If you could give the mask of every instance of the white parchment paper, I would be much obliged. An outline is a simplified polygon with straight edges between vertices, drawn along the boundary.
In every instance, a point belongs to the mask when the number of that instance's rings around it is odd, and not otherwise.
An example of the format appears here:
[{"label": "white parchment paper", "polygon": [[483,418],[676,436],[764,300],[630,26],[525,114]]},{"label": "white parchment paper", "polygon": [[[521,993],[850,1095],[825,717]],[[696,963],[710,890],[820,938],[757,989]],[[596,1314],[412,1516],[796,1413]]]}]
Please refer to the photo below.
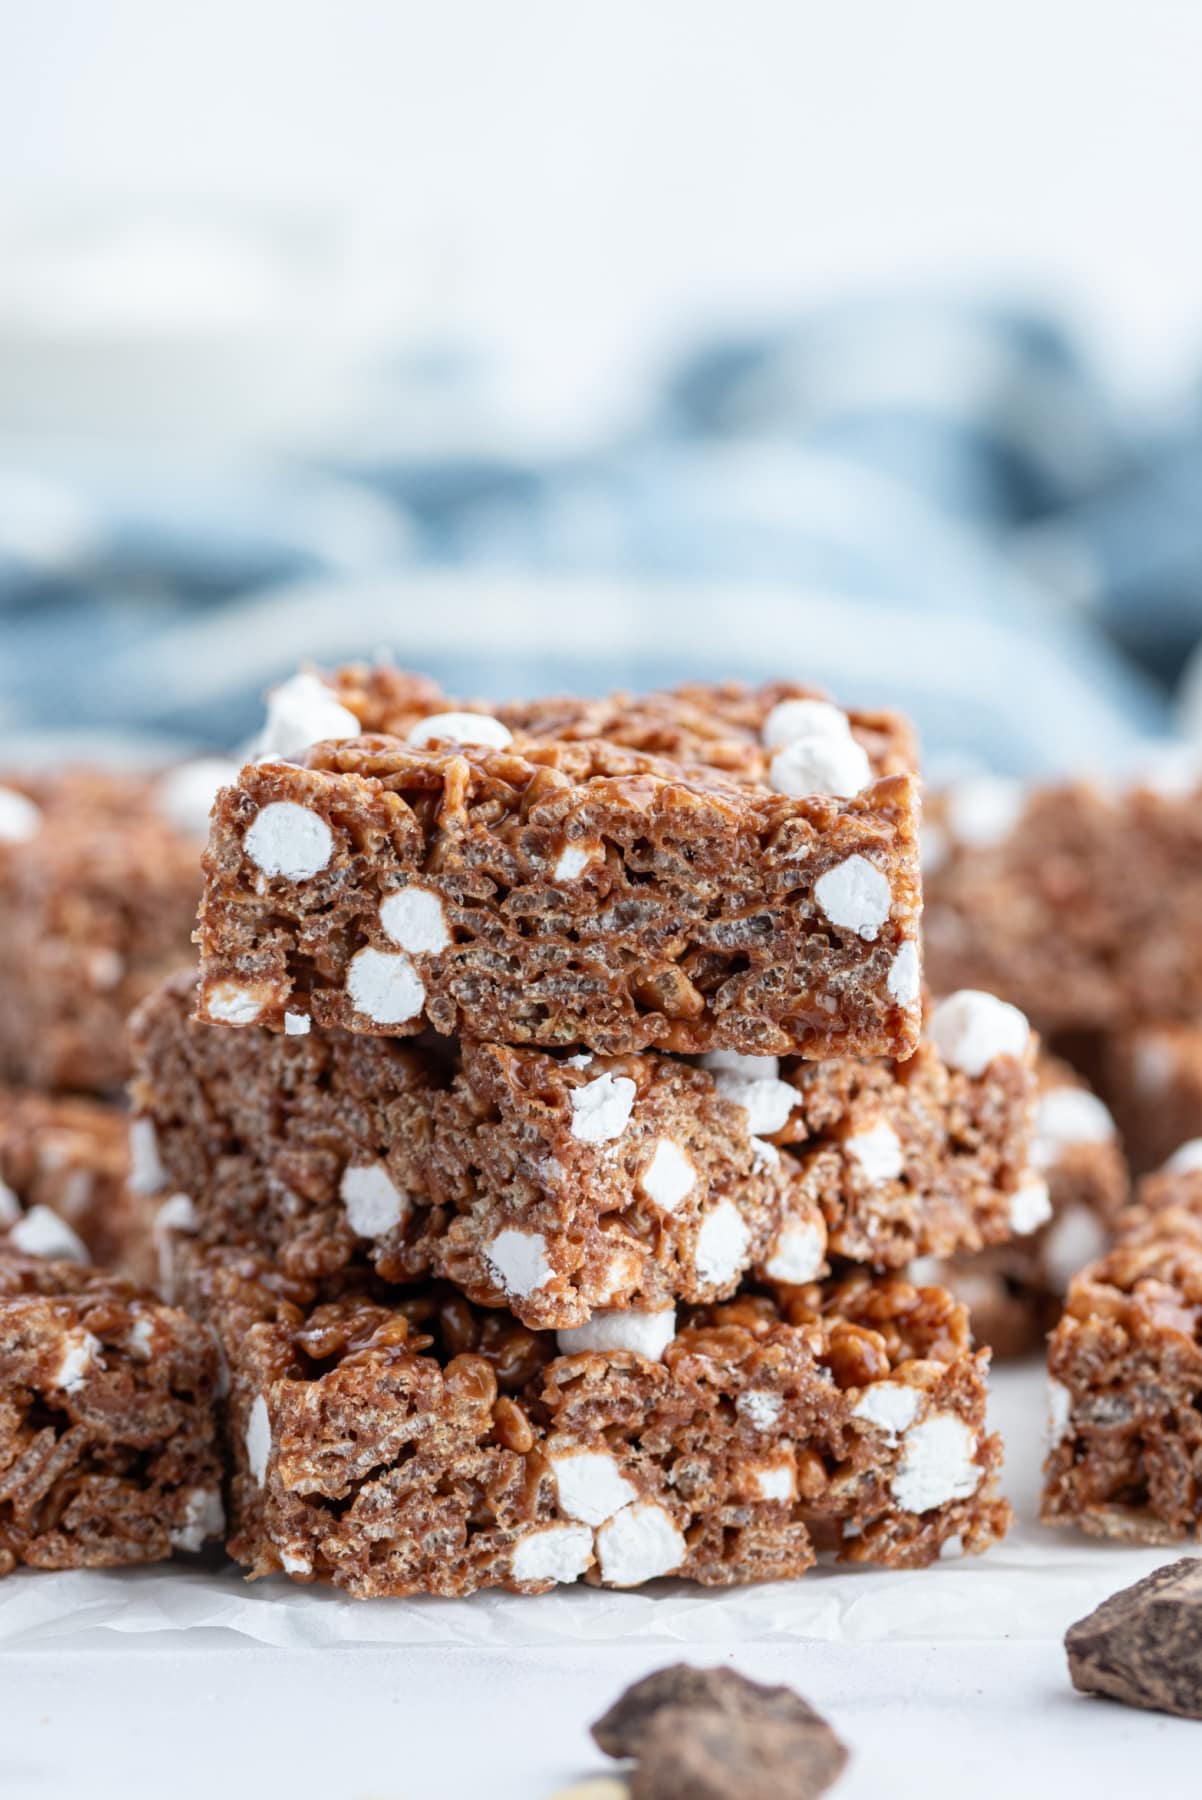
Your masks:
[{"label": "white parchment paper", "polygon": [[179,1563],[128,1571],[19,1572],[0,1583],[0,1647],[65,1639],[99,1628],[127,1634],[219,1628],[261,1644],[299,1648],[346,1644],[519,1646],[562,1642],[691,1644],[783,1639],[859,1642],[1052,1641],[1062,1636],[1066,1620],[1083,1615],[1107,1595],[1171,1559],[1172,1551],[1126,1549],[1038,1526],[1038,1493],[1046,1414],[1044,1371],[1036,1364],[994,1373],[991,1420],[1008,1444],[1003,1486],[1018,1514],[1008,1540],[986,1556],[945,1562],[925,1572],[819,1567],[800,1581],[718,1591],[670,1581],[627,1594],[575,1585],[534,1598],[486,1592],[462,1601],[406,1600],[357,1601],[318,1587],[297,1587],[282,1577],[247,1583],[234,1565],[189,1566]]}]

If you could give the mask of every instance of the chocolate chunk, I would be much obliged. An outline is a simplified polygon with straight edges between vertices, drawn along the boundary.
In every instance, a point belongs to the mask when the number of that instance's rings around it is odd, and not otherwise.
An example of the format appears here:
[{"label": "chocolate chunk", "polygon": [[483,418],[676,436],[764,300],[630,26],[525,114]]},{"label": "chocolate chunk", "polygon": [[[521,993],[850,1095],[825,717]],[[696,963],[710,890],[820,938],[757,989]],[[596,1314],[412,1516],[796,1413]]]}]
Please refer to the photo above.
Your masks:
[{"label": "chocolate chunk", "polygon": [[630,1800],[740,1800],[816,1800],[840,1774],[847,1754],[826,1725],[800,1727],[773,1716],[675,1706],[662,1709],[642,1730],[639,1760],[630,1780]]},{"label": "chocolate chunk", "polygon": [[632,1800],[704,1800],[737,1793],[741,1800],[808,1800],[832,1785],[847,1761],[847,1751],[824,1720],[800,1696],[785,1686],[763,1686],[727,1668],[701,1669],[681,1664],[659,1670],[630,1687],[591,1729],[596,1743],[610,1756],[639,1759],[631,1785]]},{"label": "chocolate chunk", "polygon": [[1065,1640],[1073,1684],[1082,1692],[1102,1694],[1130,1705],[1191,1717],[1202,1717],[1202,1559],[1183,1558],[1108,1599],[1090,1615],[1070,1627]]}]

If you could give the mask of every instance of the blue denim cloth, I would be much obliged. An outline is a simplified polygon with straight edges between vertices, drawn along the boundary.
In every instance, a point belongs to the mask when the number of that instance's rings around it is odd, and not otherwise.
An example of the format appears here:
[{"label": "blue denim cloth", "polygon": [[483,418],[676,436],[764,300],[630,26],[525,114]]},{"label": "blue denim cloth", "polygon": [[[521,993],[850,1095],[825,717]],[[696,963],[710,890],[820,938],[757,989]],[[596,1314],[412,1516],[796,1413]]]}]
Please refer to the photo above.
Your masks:
[{"label": "blue denim cloth", "polygon": [[[323,662],[386,651],[468,694],[655,684],[692,675],[790,676],[824,685],[848,701],[897,704],[912,712],[937,765],[959,758],[1016,772],[1123,764],[1172,727],[1172,688],[1202,632],[1202,415],[1153,436],[1114,412],[1103,380],[1054,321],[1018,310],[883,299],[819,312],[778,329],[697,345],[649,389],[637,427],[562,454],[506,451],[503,433],[471,431],[474,361],[449,357],[432,397],[429,367],[421,371],[420,413],[440,402],[460,421],[454,453],[424,453],[411,431],[367,454],[350,433],[287,464],[172,464],[130,451],[0,454],[0,755],[57,745],[87,753],[235,745],[255,728],[262,689],[308,658]],[[401,358],[381,371],[374,415],[411,416],[413,368]]]}]

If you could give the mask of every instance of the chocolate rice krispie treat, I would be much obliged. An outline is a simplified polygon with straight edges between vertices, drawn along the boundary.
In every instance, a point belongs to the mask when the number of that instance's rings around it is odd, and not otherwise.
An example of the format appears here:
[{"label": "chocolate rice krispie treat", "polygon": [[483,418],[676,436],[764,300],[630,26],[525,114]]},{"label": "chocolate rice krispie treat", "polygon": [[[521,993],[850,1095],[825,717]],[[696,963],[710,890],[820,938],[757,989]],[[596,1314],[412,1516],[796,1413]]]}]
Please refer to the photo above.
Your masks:
[{"label": "chocolate rice krispie treat", "polygon": [[199,856],[206,827],[196,785],[215,791],[218,764],[183,765],[158,779],[77,769],[47,776],[12,778],[0,790],[0,1080],[31,1087],[105,1093],[119,1089],[129,1072],[124,1029],[127,1014],[188,952],[201,883]]},{"label": "chocolate rice krispie treat", "polygon": [[944,1285],[969,1308],[974,1337],[1000,1358],[1020,1356],[1039,1347],[1058,1317],[1072,1276],[1104,1252],[1129,1193],[1129,1175],[1123,1150],[1110,1112],[1064,1062],[1043,1056],[1039,1069],[1040,1094],[1035,1113],[1031,1163],[1047,1185],[1051,1217],[1035,1230],[979,1252],[947,1259],[929,1258],[911,1266],[910,1278]]},{"label": "chocolate rice krispie treat", "polygon": [[154,1267],[151,1239],[152,1204],[147,1195],[157,1192],[162,1180],[157,1165],[147,1166],[146,1155],[152,1148],[145,1125],[134,1128],[134,1165],[131,1170],[130,1120],[125,1107],[84,1096],[59,1095],[0,1087],[0,1230],[10,1243],[31,1254],[95,1263],[143,1281],[153,1281]]},{"label": "chocolate rice krispie treat", "polygon": [[222,1475],[215,1415],[218,1363],[215,1345],[206,1328],[125,1280],[68,1263],[24,1255],[0,1246],[0,1575],[22,1564],[45,1569],[111,1566],[158,1561],[178,1550],[194,1551],[223,1534]]},{"label": "chocolate rice krispie treat", "polygon": [[1143,1018],[1192,1019],[1202,1016],[1202,961],[1197,922],[1202,916],[1202,792],[1196,781],[1107,791],[1082,780],[1026,790],[1015,782],[978,776],[929,799],[923,856],[926,899],[924,938],[928,979],[937,992],[971,984],[1001,995],[1023,1008],[1043,1034],[1122,1029]]},{"label": "chocolate rice krispie treat", "polygon": [[231,1367],[232,1554],[252,1572],[333,1583],[360,1597],[422,1593],[457,1596],[491,1585],[532,1593],[575,1579],[626,1588],[670,1573],[710,1585],[799,1576],[827,1546],[845,1559],[918,1567],[942,1554],[983,1549],[1005,1530],[1009,1509],[992,1495],[999,1444],[985,1433],[983,1361],[969,1349],[964,1312],[942,1294],[891,1282],[745,1299],[688,1314],[658,1359],[630,1350],[557,1355],[555,1342],[498,1311],[479,1311],[449,1287],[423,1286],[402,1299],[353,1290],[325,1303],[254,1255],[194,1251],[185,1260],[188,1301],[215,1325]]},{"label": "chocolate rice krispie treat", "polygon": [[1140,1175],[1160,1167],[1178,1145],[1202,1134],[1202,1024],[1186,1020],[1147,1020],[1116,1030],[1097,1034],[1085,1049],[1091,1073],[1115,1116],[1133,1172]]},{"label": "chocolate rice krispie treat", "polygon": [[1043,1521],[1131,1542],[1166,1544],[1202,1535],[1202,1421],[1196,1404],[1202,1388],[1202,1141],[1183,1146],[1162,1171],[1140,1182],[1137,1204],[1121,1215],[1115,1247],[1072,1280],[1064,1313],[1049,1342],[1051,1446],[1045,1466]]},{"label": "chocolate rice krispie treat", "polygon": [[[755,1054],[909,1054],[920,1025],[918,797],[909,732],[890,714],[849,715],[800,689],[702,690],[609,705],[607,738],[576,736],[598,724],[587,702],[557,702],[508,725],[494,713],[452,711],[359,709],[377,730],[359,736],[359,715],[311,675],[297,718],[269,719],[266,754],[219,797],[207,854],[199,933],[203,974],[199,1014],[210,1023],[302,1032],[314,1025],[407,1037],[426,1028],[483,1042],[590,1048],[600,1053],[736,1051]],[[622,737],[673,743],[686,761],[626,745]],[[405,737],[381,735],[380,724],[408,727]],[[699,758],[712,740],[723,747],[709,764]],[[653,731],[644,720],[655,707],[663,720]]]},{"label": "chocolate rice krispie treat", "polygon": [[528,1326],[587,1333],[590,1344],[639,1346],[671,1330],[673,1302],[725,1298],[753,1268],[765,1279],[802,1285],[824,1275],[836,1258],[898,1267],[915,1255],[977,1248],[1034,1227],[1048,1212],[1046,1185],[1029,1166],[1035,1042],[1021,1015],[986,996],[957,996],[932,1016],[930,1038],[911,1061],[785,1062],[719,1053],[706,1066],[657,1055],[605,1058],[481,1044],[400,1044],[330,1029],[293,1037],[216,1031],[190,1018],[193,978],[185,972],[152,997],[134,1018],[136,1131],[152,1146],[163,1194],[203,1244],[234,1244],[268,1252],[290,1273],[321,1283],[364,1258],[390,1283],[441,1274],[479,1304],[510,1307]]}]

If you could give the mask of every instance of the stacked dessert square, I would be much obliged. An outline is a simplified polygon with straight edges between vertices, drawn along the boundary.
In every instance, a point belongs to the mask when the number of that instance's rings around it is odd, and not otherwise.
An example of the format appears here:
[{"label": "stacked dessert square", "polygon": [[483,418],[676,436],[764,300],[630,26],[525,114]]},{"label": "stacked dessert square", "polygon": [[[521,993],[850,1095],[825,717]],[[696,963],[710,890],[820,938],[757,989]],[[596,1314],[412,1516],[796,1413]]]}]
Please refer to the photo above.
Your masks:
[{"label": "stacked dessert square", "polygon": [[[30,1221],[58,1216],[14,1177],[0,1329],[28,1348],[8,1405],[0,1499],[27,1521],[0,1534],[14,1561],[131,1560],[220,1533],[216,1456],[224,1458],[229,1550],[250,1572],[329,1582],[357,1595],[539,1590],[574,1579],[626,1588],[668,1574],[711,1584],[800,1575],[820,1553],[902,1567],[989,1546],[1009,1517],[994,1488],[1001,1447],[985,1428],[985,1352],[973,1347],[965,1307],[928,1273],[1003,1254],[1047,1228],[1050,1189],[1106,1181],[1048,1115],[1040,1084],[1056,1088],[1023,1013],[983,992],[956,992],[924,1011],[919,940],[918,791],[910,733],[893,714],[850,713],[788,684],[481,707],[397,671],[353,669],[291,681],[275,695],[261,751],[220,794],[213,810],[194,967],[159,982],[133,1016],[133,1168],[123,1202],[160,1269],[158,1296],[64,1261],[35,1264]],[[144,1405],[163,1426],[177,1408],[178,1466],[86,1434],[101,1415],[119,1433]],[[125,1530],[123,1484],[146,1477],[134,1515],[157,1520],[158,1536]],[[76,1539],[52,1532],[86,1482],[95,1498]],[[44,1486],[22,1498],[35,1461]]]}]

